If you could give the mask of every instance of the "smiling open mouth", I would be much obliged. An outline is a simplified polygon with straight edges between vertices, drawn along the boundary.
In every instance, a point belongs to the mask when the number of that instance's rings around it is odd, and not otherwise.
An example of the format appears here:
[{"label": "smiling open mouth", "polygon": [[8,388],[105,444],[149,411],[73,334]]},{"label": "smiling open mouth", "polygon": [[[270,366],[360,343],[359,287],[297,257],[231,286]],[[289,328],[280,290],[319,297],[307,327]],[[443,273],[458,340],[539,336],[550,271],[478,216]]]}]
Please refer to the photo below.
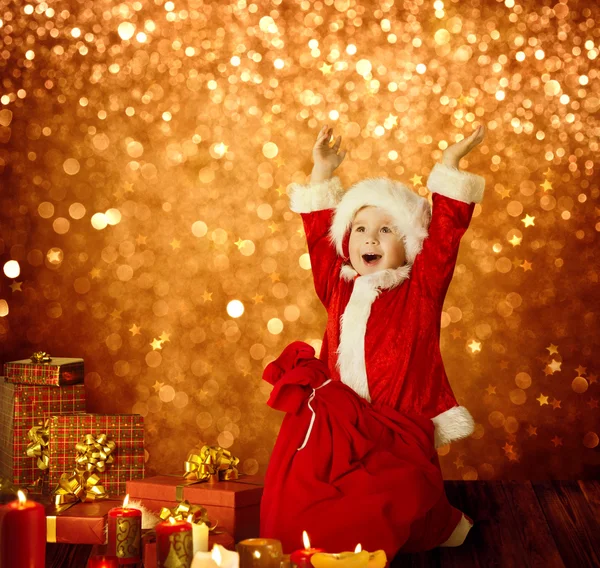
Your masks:
[{"label": "smiling open mouth", "polygon": [[366,265],[371,265],[375,264],[381,259],[382,255],[374,254],[365,254],[361,256]]}]

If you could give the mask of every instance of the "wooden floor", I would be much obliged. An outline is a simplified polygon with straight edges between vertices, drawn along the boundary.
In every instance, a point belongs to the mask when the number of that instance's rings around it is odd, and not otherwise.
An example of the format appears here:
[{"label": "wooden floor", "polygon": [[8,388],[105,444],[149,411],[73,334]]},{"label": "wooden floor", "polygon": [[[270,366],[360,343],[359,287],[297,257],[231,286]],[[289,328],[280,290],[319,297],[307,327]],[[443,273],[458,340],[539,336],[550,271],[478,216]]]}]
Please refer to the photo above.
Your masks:
[{"label": "wooden floor", "polygon": [[[456,548],[440,548],[424,553],[399,555],[392,564],[392,568],[470,568],[512,568],[600,568],[600,481],[558,481],[536,482],[486,481],[445,481],[446,490],[450,503],[470,516],[475,522],[464,544]],[[84,568],[92,546],[48,545],[47,568]]]},{"label": "wooden floor", "polygon": [[449,502],[476,521],[463,546],[455,548],[438,548],[426,553],[398,555],[391,568],[430,567],[530,568],[600,568],[600,481],[558,481],[536,482],[488,481],[446,481],[445,485]]}]

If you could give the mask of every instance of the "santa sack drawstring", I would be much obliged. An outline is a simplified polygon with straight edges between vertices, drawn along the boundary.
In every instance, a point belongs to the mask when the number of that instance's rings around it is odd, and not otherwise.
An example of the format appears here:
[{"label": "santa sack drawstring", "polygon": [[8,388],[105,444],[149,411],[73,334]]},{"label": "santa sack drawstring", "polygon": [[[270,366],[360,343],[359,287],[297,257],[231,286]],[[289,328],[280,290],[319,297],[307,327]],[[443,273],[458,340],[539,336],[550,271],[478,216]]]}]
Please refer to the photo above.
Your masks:
[{"label": "santa sack drawstring", "polygon": [[328,384],[333,380],[329,379],[317,388],[313,388],[312,394],[310,396],[308,400],[308,406],[312,413],[312,414],[308,430],[305,437],[303,444],[296,450],[299,451],[304,449],[307,444],[309,440],[316,416],[316,414],[312,406],[311,407],[311,402],[314,398],[316,394],[316,390],[320,389]]}]

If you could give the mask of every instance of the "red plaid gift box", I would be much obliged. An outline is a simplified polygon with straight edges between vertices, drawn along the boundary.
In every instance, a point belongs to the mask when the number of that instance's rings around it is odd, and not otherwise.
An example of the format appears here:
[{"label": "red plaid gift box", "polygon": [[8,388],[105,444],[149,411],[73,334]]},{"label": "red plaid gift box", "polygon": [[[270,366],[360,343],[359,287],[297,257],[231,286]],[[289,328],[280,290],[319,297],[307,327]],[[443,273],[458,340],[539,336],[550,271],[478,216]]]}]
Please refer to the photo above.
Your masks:
[{"label": "red plaid gift box", "polygon": [[80,358],[62,358],[56,357],[47,362],[33,362],[29,359],[10,362],[5,363],[4,370],[7,382],[27,384],[59,386],[83,383],[84,377],[84,360]]},{"label": "red plaid gift box", "polygon": [[117,414],[113,415],[97,414],[63,414],[61,415],[47,415],[49,422],[48,428],[49,484],[52,489],[57,486],[63,473],[72,474],[75,468],[77,452],[76,447],[89,433],[95,439],[101,434],[106,434],[109,440],[117,444],[112,454],[114,461],[106,466],[105,472],[97,472],[100,482],[110,496],[125,494],[127,481],[143,478],[144,474],[144,422],[142,416],[134,414]]},{"label": "red plaid gift box", "polygon": [[43,473],[37,466],[37,459],[26,456],[26,449],[29,443],[28,432],[34,426],[43,424],[45,413],[80,412],[85,410],[85,390],[84,385],[67,386],[60,388],[44,386],[23,385],[6,383],[0,376],[0,477],[11,479],[16,485],[26,487],[32,485]]}]

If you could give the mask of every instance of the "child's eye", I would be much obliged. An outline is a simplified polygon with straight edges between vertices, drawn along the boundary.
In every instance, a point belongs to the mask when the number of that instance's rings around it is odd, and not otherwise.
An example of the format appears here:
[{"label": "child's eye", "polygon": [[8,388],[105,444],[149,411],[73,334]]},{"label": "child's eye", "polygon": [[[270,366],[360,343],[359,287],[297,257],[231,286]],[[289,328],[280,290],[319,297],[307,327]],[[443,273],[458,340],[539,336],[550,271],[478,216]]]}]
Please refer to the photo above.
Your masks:
[{"label": "child's eye", "polygon": [[392,231],[389,227],[385,226],[381,228],[381,230],[386,233],[391,233]]},{"label": "child's eye", "polygon": [[356,227],[355,231],[358,232],[364,232],[364,227],[360,226],[359,226],[357,227]]}]

